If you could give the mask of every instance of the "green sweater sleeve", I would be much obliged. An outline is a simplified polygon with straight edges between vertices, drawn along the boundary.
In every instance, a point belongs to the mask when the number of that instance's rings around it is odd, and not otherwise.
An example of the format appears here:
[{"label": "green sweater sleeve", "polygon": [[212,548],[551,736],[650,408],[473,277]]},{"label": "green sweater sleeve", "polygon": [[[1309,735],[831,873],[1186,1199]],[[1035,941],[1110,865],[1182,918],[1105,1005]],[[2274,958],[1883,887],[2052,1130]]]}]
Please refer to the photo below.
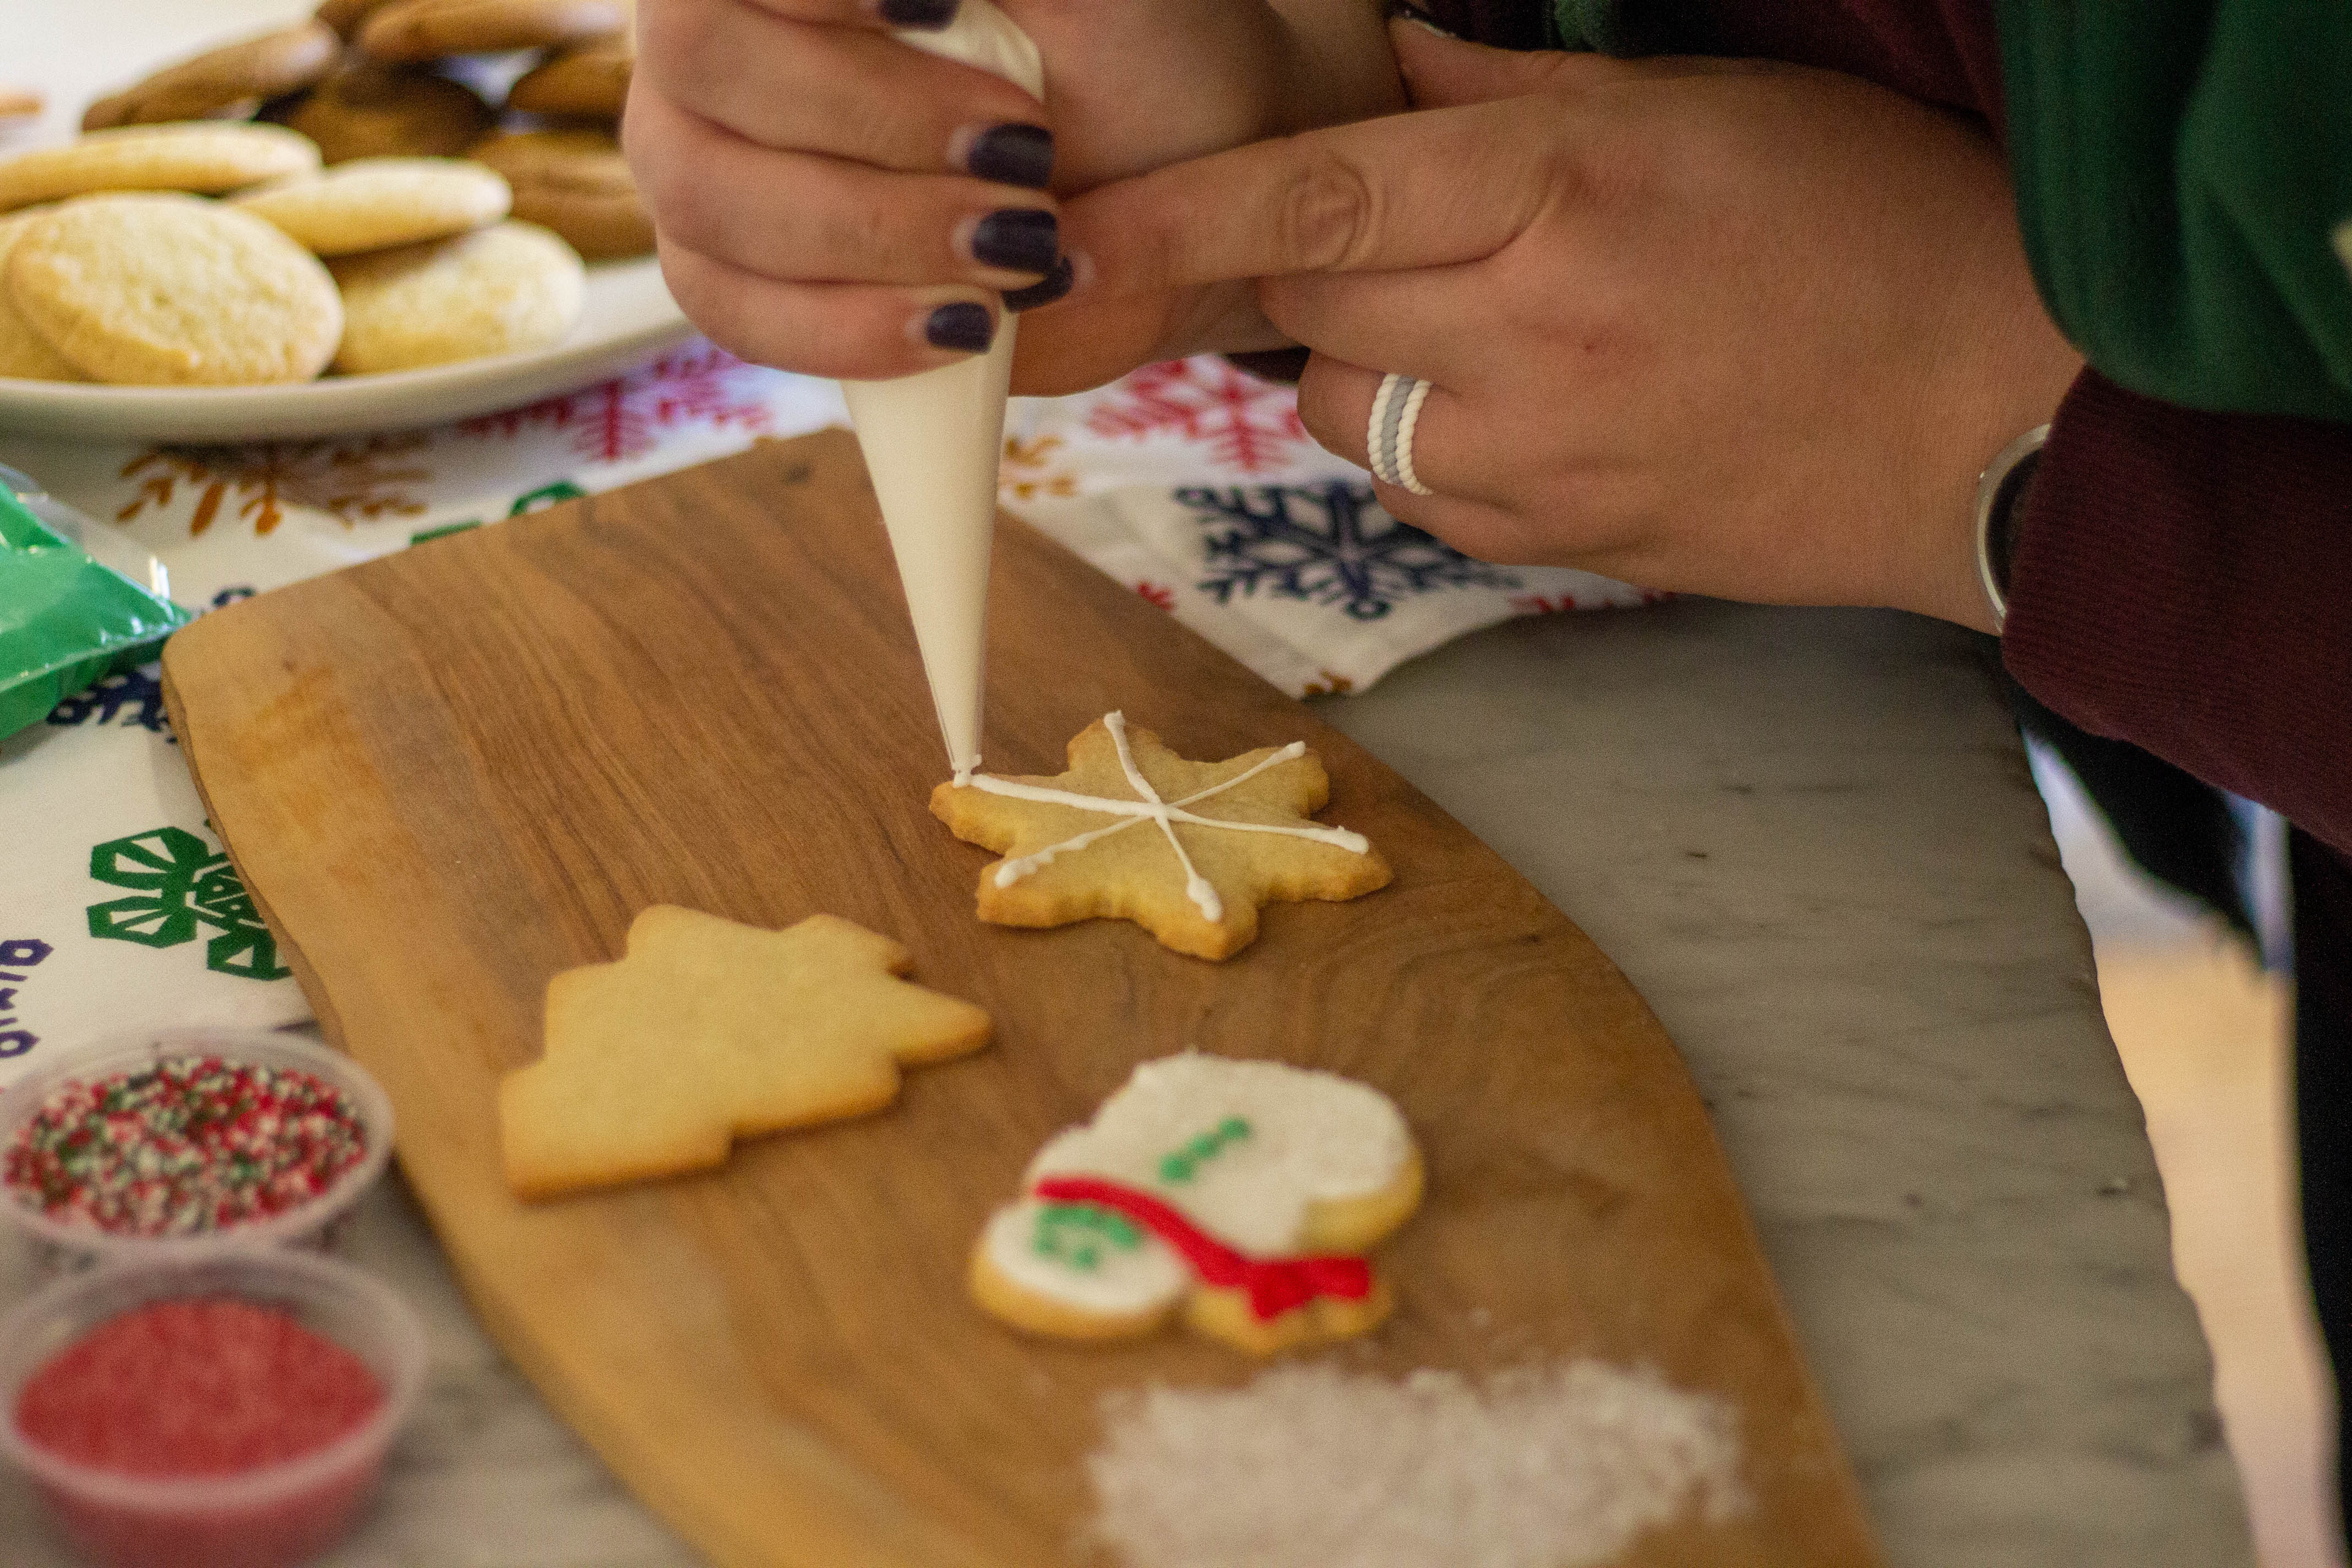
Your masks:
[{"label": "green sweater sleeve", "polygon": [[2131,391],[2192,408],[2352,422],[2352,260],[2338,253],[2334,236],[2352,216],[2352,5],[2344,0],[1999,0],[2009,141],[2025,243],[2044,300],[2060,325],[2096,368]]}]

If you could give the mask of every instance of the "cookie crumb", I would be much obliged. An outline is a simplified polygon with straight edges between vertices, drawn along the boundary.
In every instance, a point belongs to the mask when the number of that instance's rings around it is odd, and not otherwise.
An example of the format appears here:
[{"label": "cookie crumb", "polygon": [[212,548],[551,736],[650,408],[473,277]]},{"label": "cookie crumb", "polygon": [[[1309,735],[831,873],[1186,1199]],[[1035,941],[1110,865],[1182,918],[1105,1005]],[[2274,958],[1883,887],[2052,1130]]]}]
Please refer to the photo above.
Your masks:
[{"label": "cookie crumb", "polygon": [[1717,1522],[1752,1506],[1739,1475],[1739,1415],[1723,1397],[1675,1389],[1654,1371],[1582,1360],[1502,1373],[1479,1388],[1457,1373],[1421,1370],[1402,1382],[1320,1363],[1281,1367],[1236,1390],[1155,1388],[1105,1398],[1105,1439],[1087,1461],[1098,1506],[1093,1531],[1132,1568],[1572,1568],[1612,1561],[1643,1531],[1692,1510]]}]

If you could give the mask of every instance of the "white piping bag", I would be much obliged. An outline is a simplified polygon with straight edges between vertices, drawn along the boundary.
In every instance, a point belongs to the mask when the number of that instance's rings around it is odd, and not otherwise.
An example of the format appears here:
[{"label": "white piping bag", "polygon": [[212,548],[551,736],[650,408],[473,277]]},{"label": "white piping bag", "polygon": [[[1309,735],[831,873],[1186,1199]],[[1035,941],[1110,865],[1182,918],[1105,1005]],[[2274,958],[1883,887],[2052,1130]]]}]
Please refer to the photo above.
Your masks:
[{"label": "white piping bag", "polygon": [[[844,381],[843,390],[892,544],[952,771],[961,783],[980,765],[986,598],[1015,317],[1006,311],[988,352],[929,372],[884,382]],[[1044,70],[1034,44],[989,0],[962,0],[955,22],[940,32],[901,30],[893,36],[916,47],[992,72],[1042,97]]]}]

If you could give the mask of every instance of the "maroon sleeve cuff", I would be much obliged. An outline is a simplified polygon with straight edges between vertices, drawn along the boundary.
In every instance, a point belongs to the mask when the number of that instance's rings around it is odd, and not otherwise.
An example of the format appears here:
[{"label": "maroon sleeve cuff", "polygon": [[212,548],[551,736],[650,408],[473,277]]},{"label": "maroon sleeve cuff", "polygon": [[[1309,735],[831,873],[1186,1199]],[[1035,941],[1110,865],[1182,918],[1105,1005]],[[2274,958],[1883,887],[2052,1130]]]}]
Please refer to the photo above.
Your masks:
[{"label": "maroon sleeve cuff", "polygon": [[2266,804],[2342,853],[2352,853],[2352,426],[2285,418],[2201,413],[2141,397],[2086,371],[2062,405],[2023,507],[2011,563],[2003,659],[2027,690],[2086,731],[2131,742],[2209,783]]}]

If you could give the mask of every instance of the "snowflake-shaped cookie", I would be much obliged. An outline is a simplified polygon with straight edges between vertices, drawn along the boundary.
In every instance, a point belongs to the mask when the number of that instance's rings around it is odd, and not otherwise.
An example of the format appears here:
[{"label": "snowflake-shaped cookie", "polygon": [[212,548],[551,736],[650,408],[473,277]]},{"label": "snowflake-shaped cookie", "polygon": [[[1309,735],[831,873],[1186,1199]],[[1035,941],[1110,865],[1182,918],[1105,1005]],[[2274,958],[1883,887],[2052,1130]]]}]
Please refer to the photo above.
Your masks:
[{"label": "snowflake-shaped cookie", "polygon": [[1271,900],[1348,900],[1387,885],[1391,869],[1360,835],[1308,820],[1328,800],[1329,784],[1322,763],[1301,743],[1261,749],[1217,763],[1182,760],[1146,730],[1129,731],[1115,711],[1081,732],[1068,746],[1069,770],[1056,776],[1002,778],[982,774],[941,784],[932,794],[931,809],[958,837],[1005,855],[981,874],[977,912],[993,923],[1045,928],[1096,917],[1129,918],[1176,951],[1208,959],[1225,959],[1255,940],[1260,906]]},{"label": "snowflake-shaped cookie", "polygon": [[980,1048],[989,1039],[990,1017],[978,1006],[899,979],[911,957],[899,943],[838,917],[818,913],[778,932],[673,906],[651,906],[633,921],[622,960],[562,972],[549,983],[543,1059],[505,1076],[499,1099],[509,1184],[526,1198],[721,1164],[734,1138],[865,1114],[896,1099],[902,1064],[938,1062]]}]

